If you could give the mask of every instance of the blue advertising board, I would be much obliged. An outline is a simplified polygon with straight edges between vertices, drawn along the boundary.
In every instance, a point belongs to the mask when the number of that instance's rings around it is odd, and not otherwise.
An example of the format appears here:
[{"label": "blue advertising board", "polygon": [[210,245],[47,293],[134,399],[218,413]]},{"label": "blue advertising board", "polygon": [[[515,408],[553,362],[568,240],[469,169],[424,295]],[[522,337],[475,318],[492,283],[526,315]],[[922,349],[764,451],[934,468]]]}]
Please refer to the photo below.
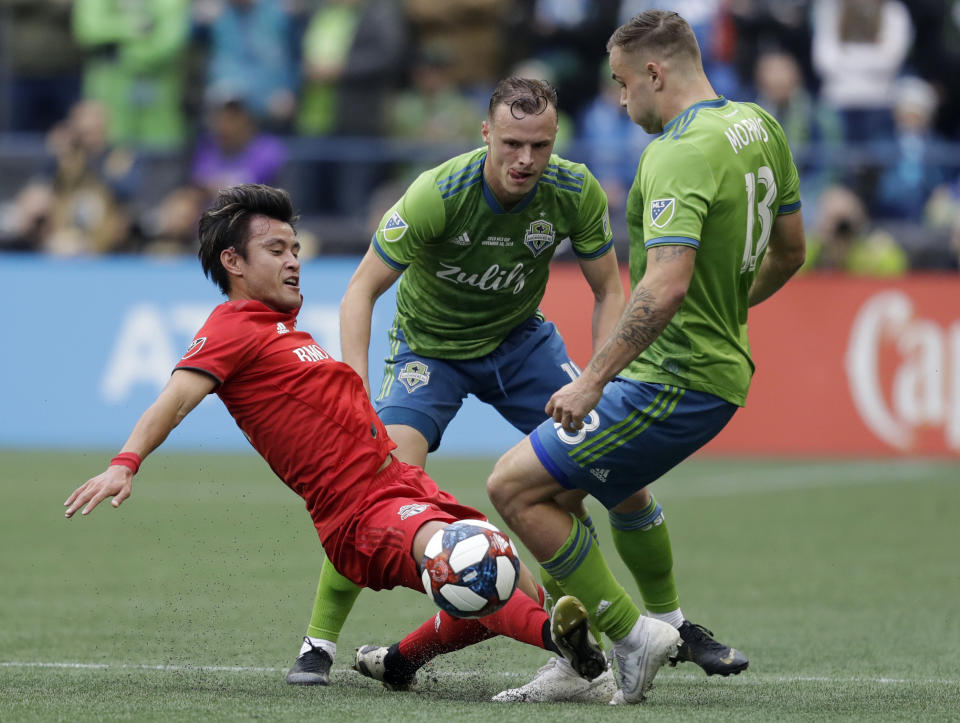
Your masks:
[{"label": "blue advertising board", "polygon": [[[120,448],[142,411],[152,402],[211,309],[224,300],[215,286],[204,276],[196,259],[106,258],[53,258],[4,254],[0,259],[0,292],[5,310],[5,353],[0,356],[0,382],[3,386],[0,422],[0,448],[92,448],[110,450]],[[332,355],[340,358],[338,305],[359,259],[318,259],[304,262],[301,280],[304,302],[298,324]],[[445,434],[440,453],[459,455],[499,455],[522,437],[494,411],[471,397]],[[198,406],[170,436],[164,446],[181,449],[219,451],[252,449],[218,399],[213,395]],[[376,303],[372,322],[370,360],[371,384],[378,386],[387,346],[387,332],[392,322],[395,298],[393,288]]]}]

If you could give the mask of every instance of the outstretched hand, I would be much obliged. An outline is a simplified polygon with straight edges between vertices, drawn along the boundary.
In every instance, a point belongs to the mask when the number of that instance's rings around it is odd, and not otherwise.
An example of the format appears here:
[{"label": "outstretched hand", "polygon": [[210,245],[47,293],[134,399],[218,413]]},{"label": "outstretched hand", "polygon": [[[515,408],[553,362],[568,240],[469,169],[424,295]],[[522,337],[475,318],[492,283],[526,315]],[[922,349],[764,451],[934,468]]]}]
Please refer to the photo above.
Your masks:
[{"label": "outstretched hand", "polygon": [[575,432],[582,428],[584,419],[595,407],[602,395],[603,387],[591,386],[585,376],[580,376],[559,389],[552,395],[545,408],[546,414],[554,419],[554,421],[560,423],[563,429],[568,432]]},{"label": "outstretched hand", "polygon": [[67,499],[64,504],[67,508],[64,516],[69,519],[79,509],[83,507],[81,514],[85,516],[104,500],[109,497],[113,498],[111,502],[113,507],[117,507],[130,496],[132,489],[133,473],[129,468],[121,465],[111,465],[101,474],[89,480],[74,491]]}]

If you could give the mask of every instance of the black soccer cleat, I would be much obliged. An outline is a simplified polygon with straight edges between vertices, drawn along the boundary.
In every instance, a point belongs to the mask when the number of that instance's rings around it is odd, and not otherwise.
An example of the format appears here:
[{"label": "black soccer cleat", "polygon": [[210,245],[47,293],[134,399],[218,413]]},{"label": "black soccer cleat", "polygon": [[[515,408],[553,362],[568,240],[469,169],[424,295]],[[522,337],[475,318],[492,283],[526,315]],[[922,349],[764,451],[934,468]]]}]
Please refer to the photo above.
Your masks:
[{"label": "black soccer cleat", "polygon": [[312,645],[307,638],[303,639],[310,645],[310,649],[300,655],[286,675],[286,683],[293,685],[329,685],[330,679],[330,671],[333,661],[331,656],[323,649]]},{"label": "black soccer cleat", "polygon": [[670,666],[676,666],[678,662],[693,662],[703,669],[708,676],[717,674],[723,676],[739,674],[748,667],[749,661],[741,652],[714,639],[712,631],[692,622],[685,620],[678,630],[681,640],[675,657],[669,659]]}]

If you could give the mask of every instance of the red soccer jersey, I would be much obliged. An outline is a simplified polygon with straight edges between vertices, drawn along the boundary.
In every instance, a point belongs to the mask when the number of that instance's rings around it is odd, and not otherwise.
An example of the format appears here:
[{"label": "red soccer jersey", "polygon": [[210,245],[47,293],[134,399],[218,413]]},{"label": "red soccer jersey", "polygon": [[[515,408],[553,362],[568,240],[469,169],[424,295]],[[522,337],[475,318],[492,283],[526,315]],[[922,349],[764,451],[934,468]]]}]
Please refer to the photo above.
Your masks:
[{"label": "red soccer jersey", "polygon": [[277,475],[303,499],[324,544],[366,496],[367,489],[387,455],[395,447],[371,405],[359,376],[347,365],[330,357],[309,334],[295,329],[297,311],[289,313],[278,312],[257,301],[232,301],[216,306],[176,368],[199,370],[212,376],[220,383],[216,391],[244,434]]}]

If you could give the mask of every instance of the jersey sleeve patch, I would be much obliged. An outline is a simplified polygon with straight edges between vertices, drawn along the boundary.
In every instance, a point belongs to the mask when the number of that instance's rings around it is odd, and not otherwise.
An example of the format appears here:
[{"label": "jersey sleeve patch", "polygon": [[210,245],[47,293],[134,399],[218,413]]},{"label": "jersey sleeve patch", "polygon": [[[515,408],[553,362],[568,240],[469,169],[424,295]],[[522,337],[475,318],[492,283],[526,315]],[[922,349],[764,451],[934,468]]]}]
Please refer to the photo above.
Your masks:
[{"label": "jersey sleeve patch", "polygon": [[654,246],[669,245],[683,245],[695,248],[700,248],[700,241],[694,238],[678,236],[666,236],[647,240],[644,245],[647,249]]},{"label": "jersey sleeve patch", "polygon": [[397,261],[390,257],[383,247],[379,242],[377,235],[374,235],[372,239],[372,244],[375,252],[382,261],[395,270],[402,271],[408,267],[408,264],[404,264]]},{"label": "jersey sleeve patch", "polygon": [[676,211],[677,203],[676,198],[666,198],[651,200],[650,205],[650,213],[651,225],[657,228],[664,228],[672,219]]},{"label": "jersey sleeve patch", "polygon": [[406,232],[408,228],[408,224],[402,217],[398,211],[394,211],[384,223],[380,231],[384,241],[389,243],[393,243],[400,240]]},{"label": "jersey sleeve patch", "polygon": [[181,359],[184,360],[189,358],[201,351],[207,339],[206,335],[201,337],[198,337],[193,340],[183,355]]}]

